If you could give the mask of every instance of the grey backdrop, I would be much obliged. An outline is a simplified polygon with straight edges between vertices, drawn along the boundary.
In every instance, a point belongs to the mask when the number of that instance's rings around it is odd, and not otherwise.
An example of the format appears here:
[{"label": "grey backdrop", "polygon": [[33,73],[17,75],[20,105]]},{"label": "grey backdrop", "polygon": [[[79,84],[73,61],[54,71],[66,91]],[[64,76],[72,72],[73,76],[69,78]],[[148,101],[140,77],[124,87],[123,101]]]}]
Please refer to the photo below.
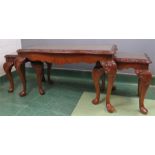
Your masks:
[{"label": "grey backdrop", "polygon": [[[130,52],[134,54],[135,52],[142,53],[147,53],[150,57],[153,63],[151,64],[150,68],[153,74],[155,75],[155,39],[22,39],[22,48],[26,48],[39,45],[39,46],[54,45],[76,45],[80,44],[81,45],[87,45],[91,44],[95,45],[112,44],[116,44],[118,47],[119,51],[124,52]],[[90,70],[92,69],[94,65],[82,64],[72,64],[68,65],[58,66],[53,66],[55,67],[71,69],[86,70]],[[131,71],[127,71],[129,73],[133,73]],[[127,72],[125,71],[123,71],[123,72]]]}]

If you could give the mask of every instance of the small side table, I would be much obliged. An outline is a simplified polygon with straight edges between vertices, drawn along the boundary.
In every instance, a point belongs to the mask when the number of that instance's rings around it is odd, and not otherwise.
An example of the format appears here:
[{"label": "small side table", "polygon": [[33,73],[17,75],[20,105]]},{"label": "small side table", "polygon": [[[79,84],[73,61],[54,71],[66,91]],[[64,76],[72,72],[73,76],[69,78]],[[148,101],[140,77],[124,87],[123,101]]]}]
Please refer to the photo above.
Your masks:
[{"label": "small side table", "polygon": [[[139,104],[139,108],[141,113],[146,114],[148,113],[148,111],[144,104],[144,101],[147,90],[149,87],[152,77],[152,75],[150,71],[149,70],[149,65],[152,63],[150,59],[147,54],[141,54],[131,53],[121,52],[117,52],[114,59],[117,65],[117,70],[130,69],[130,68],[134,70],[138,78],[138,88]],[[105,81],[102,81],[102,83],[105,83]]]}]

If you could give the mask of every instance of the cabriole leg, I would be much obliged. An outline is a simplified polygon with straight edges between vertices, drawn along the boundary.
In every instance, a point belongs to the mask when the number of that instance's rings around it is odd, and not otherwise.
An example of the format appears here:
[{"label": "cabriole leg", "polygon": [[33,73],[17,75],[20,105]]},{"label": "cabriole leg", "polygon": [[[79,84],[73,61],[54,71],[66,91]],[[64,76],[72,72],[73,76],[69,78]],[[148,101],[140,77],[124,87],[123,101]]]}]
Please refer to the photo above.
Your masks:
[{"label": "cabriole leg", "polygon": [[10,83],[10,84],[8,92],[10,92],[10,93],[14,91],[14,83],[12,75],[11,70],[14,64],[13,62],[5,62],[3,66],[5,72],[8,79]]},{"label": "cabriole leg", "polygon": [[22,85],[22,90],[19,95],[22,96],[20,97],[26,96],[26,85],[25,70],[25,66],[26,58],[18,56],[15,60],[15,67],[18,74],[20,78]]},{"label": "cabriole leg", "polygon": [[31,62],[32,66],[34,69],[36,73],[37,80],[38,86],[38,88],[40,95],[44,95],[45,94],[45,90],[44,92],[42,85],[43,73],[43,67],[44,67],[42,62]]},{"label": "cabriole leg", "polygon": [[144,104],[144,102],[145,96],[150,84],[152,77],[152,75],[150,71],[146,70],[142,70],[140,71],[136,71],[137,74],[139,79],[139,108],[141,113],[146,114],[148,113],[148,111]]},{"label": "cabriole leg", "polygon": [[114,82],[116,75],[117,70],[117,66],[115,62],[113,61],[109,61],[105,63],[104,62],[103,68],[104,66],[105,73],[107,74],[108,80],[108,84],[106,98],[106,103],[107,111],[111,113],[115,111],[114,107],[112,106],[110,102],[110,98]]}]

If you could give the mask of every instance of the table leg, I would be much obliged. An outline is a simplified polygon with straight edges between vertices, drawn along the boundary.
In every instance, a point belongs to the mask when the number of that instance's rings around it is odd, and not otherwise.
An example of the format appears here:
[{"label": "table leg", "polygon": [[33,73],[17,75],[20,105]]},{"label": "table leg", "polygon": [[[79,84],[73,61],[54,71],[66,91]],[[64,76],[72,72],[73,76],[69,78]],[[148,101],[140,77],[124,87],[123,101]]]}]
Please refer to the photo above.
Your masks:
[{"label": "table leg", "polygon": [[51,72],[52,64],[51,63],[47,63],[47,72],[48,82],[52,84],[53,82],[50,77],[51,77]]},{"label": "table leg", "polygon": [[96,105],[97,104],[99,104],[100,98],[100,86],[99,82],[101,78],[101,77],[104,73],[104,70],[100,63],[101,62],[97,62],[95,67],[94,68],[92,72],[92,78],[94,83],[96,94],[95,100],[94,98],[92,101],[92,103]]},{"label": "table leg", "polygon": [[108,84],[106,98],[106,103],[107,111],[111,113],[115,111],[114,107],[111,105],[110,101],[110,97],[113,86],[114,81],[116,76],[117,68],[117,66],[115,62],[113,61],[108,61],[110,62],[106,62],[103,66],[106,74],[107,74],[108,80]]},{"label": "table leg", "polygon": [[42,82],[46,82],[45,73],[44,68],[44,64],[43,67],[43,71]]},{"label": "table leg", "polygon": [[138,78],[138,96],[140,96],[140,78]]},{"label": "table leg", "polygon": [[137,74],[139,79],[139,108],[141,113],[145,114],[149,113],[148,112],[147,108],[145,108],[144,101],[147,90],[149,87],[152,77],[152,75],[150,71],[146,70],[142,70],[140,71],[136,71]]},{"label": "table leg", "polygon": [[103,68],[98,69],[94,68],[92,72],[92,76],[94,83],[96,92],[96,96],[95,99],[92,100],[92,103],[96,105],[97,104],[99,104],[100,98],[100,86],[99,82],[101,78],[101,77],[104,73],[104,72]]},{"label": "table leg", "polygon": [[5,72],[8,79],[10,83],[9,89],[8,92],[10,92],[10,93],[14,91],[14,83],[12,75],[11,70],[14,65],[14,63],[12,62],[5,62],[3,66]]},{"label": "table leg", "polygon": [[26,96],[26,85],[25,70],[25,66],[26,58],[18,56],[15,60],[15,66],[16,70],[19,75],[22,85],[22,90],[19,95],[22,96],[20,97]]},{"label": "table leg", "polygon": [[[102,90],[105,90],[106,85],[105,84],[105,73],[103,73],[103,77],[101,87]],[[112,91],[115,91],[116,89],[116,87],[113,83]]]},{"label": "table leg", "polygon": [[106,86],[105,83],[105,71],[102,76],[102,77],[101,90],[104,91]]},{"label": "table leg", "polygon": [[42,62],[31,62],[32,66],[34,69],[35,70],[37,79],[38,87],[40,95],[44,95],[45,94],[45,90],[44,92],[42,85],[43,73],[43,67],[44,67]]}]

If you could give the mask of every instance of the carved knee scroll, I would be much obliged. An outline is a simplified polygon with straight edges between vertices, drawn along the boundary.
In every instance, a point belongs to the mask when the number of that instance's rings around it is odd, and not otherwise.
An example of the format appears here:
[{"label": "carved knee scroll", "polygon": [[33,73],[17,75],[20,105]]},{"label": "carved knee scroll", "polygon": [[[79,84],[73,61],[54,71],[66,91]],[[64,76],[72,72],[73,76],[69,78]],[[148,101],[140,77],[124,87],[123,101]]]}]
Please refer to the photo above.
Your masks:
[{"label": "carved knee scroll", "polygon": [[139,84],[138,88],[139,92],[139,108],[141,113],[146,114],[148,113],[148,110],[145,108],[144,101],[147,90],[149,87],[152,77],[152,75],[150,71],[146,70],[136,70],[136,73],[139,79]]}]

